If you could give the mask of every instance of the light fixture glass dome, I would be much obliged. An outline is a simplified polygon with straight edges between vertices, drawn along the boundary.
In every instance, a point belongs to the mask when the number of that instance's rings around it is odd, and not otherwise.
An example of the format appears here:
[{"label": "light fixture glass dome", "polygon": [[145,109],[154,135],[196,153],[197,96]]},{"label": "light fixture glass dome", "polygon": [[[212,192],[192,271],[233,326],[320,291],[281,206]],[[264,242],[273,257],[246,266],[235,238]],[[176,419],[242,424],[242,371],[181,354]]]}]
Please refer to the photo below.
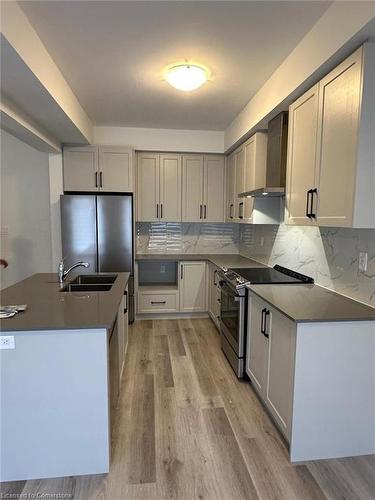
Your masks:
[{"label": "light fixture glass dome", "polygon": [[166,76],[166,80],[170,85],[179,90],[186,91],[191,91],[196,89],[203,85],[207,80],[207,73],[205,69],[199,66],[195,65],[187,64],[179,65],[173,67],[168,70]]}]

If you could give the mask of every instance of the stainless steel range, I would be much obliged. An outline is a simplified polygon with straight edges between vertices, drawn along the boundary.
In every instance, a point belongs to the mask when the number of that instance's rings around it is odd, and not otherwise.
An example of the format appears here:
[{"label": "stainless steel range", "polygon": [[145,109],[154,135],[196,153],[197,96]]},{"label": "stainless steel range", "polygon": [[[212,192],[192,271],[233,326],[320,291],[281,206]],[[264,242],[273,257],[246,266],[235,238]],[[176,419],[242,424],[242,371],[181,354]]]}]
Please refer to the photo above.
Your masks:
[{"label": "stainless steel range", "polygon": [[272,268],[265,267],[249,268],[222,269],[219,273],[219,283],[221,290],[220,328],[221,332],[221,347],[232,367],[240,379],[244,373],[245,355],[247,304],[247,291],[246,286],[250,284],[293,284],[314,283],[313,278],[277,265]]}]

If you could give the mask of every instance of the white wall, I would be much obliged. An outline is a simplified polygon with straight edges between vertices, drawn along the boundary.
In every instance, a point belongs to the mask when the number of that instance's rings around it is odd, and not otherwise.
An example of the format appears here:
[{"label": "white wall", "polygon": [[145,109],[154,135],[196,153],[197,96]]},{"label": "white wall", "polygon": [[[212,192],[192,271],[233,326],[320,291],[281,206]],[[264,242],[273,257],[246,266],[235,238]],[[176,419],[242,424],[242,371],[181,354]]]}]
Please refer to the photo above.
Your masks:
[{"label": "white wall", "polygon": [[50,217],[49,170],[48,154],[37,151],[6,132],[1,131],[1,227],[0,231],[1,239],[0,251],[1,257],[8,260],[9,267],[1,271],[1,289],[38,272],[51,272],[51,240]]},{"label": "white wall", "polygon": [[49,172],[50,194],[50,210],[51,224],[52,264],[53,270],[57,269],[59,263],[62,258],[61,224],[60,201],[60,195],[63,194],[63,177],[62,154],[49,154]]},{"label": "white wall", "polygon": [[94,143],[101,145],[122,145],[133,146],[136,150],[188,152],[224,153],[224,132],[216,131],[185,130],[167,129],[140,128],[122,127],[102,127],[94,127]]},{"label": "white wall", "polygon": [[248,136],[249,131],[253,132],[259,128],[264,128],[270,118],[283,109],[287,109],[288,104],[311,86],[360,45],[370,37],[375,35],[375,26],[374,17],[375,11],[373,2],[349,1],[350,2],[335,1],[327,10],[313,27],[237,116],[225,131],[225,151],[231,148],[243,138]]}]

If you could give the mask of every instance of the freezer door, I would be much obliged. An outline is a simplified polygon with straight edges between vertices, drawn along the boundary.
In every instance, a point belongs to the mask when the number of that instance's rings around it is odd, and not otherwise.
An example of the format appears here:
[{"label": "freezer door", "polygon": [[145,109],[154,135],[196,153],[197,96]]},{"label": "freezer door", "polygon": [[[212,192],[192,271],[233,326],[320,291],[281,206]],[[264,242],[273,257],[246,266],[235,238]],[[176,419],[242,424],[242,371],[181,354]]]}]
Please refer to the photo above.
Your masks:
[{"label": "freezer door", "polygon": [[93,195],[61,195],[60,199],[61,205],[61,222],[62,244],[62,256],[66,267],[69,267],[76,262],[81,260],[89,262],[90,268],[80,268],[80,273],[89,272],[96,272],[97,268],[97,252],[96,229],[96,197]]},{"label": "freezer door", "polygon": [[122,195],[103,195],[97,197],[98,252],[98,270],[101,272],[133,272],[133,238],[132,215],[132,196]]}]

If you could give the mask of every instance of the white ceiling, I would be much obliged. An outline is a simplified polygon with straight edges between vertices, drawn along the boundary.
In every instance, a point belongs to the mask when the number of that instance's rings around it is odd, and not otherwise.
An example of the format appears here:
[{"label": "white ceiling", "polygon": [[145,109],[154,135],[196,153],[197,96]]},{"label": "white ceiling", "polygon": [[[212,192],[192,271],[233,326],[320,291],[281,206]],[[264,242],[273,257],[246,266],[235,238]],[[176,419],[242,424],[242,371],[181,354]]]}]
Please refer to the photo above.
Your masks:
[{"label": "white ceiling", "polygon": [[[331,2],[319,1],[264,1],[252,2],[134,1],[28,1],[20,1],[21,6],[94,124],[101,125],[209,130],[224,130],[255,93],[327,9]],[[185,59],[207,65],[212,71],[212,80],[196,91],[186,94],[171,88],[162,78],[162,69],[167,65]]]}]

